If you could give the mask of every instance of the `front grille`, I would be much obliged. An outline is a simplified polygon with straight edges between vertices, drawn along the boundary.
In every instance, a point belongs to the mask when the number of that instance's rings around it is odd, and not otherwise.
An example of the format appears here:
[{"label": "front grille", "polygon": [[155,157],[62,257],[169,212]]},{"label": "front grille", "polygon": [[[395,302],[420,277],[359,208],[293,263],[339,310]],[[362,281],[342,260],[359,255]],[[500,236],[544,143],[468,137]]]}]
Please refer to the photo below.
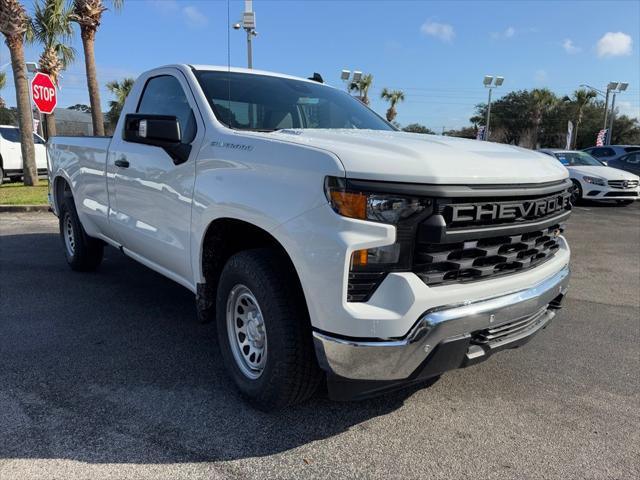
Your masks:
[{"label": "front grille", "polygon": [[546,306],[534,314],[525,318],[517,320],[490,328],[474,332],[472,334],[471,343],[481,345],[493,345],[510,339],[515,336],[533,328],[545,319],[543,318],[547,312]]},{"label": "front grille", "polygon": [[613,188],[622,189],[627,189],[634,188],[638,187],[639,181],[637,180],[610,180],[609,182],[608,180],[608,185]]},{"label": "front grille", "polygon": [[549,259],[559,248],[558,236],[565,228],[558,224],[544,229],[520,234],[468,240],[463,242],[443,244],[435,243],[417,243],[413,271],[428,285],[436,285],[445,283],[470,281],[507,274],[534,267]]}]

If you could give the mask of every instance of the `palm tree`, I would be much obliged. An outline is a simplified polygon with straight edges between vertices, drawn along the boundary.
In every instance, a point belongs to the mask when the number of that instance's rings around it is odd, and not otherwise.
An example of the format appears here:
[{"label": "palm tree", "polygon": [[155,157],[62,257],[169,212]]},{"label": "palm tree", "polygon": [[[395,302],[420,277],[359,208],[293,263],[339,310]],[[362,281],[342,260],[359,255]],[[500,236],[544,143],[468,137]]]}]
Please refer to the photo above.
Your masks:
[{"label": "palm tree", "polygon": [[386,117],[389,122],[393,122],[397,115],[396,106],[398,103],[405,100],[404,92],[400,90],[390,90],[385,87],[381,93],[381,98],[389,102],[390,105],[386,113]]},{"label": "palm tree", "polygon": [[[100,25],[102,15],[106,8],[101,0],[74,0],[73,5],[73,9],[72,20],[79,24],[81,32],[85,61],[85,65],[92,117],[94,135],[104,136],[104,121],[100,101],[99,85],[97,78],[94,48],[96,33]],[[110,0],[116,10],[121,8],[125,0]]]},{"label": "palm tree", "polygon": [[596,96],[596,92],[590,90],[580,89],[573,92],[573,98],[566,97],[562,100],[569,101],[575,105],[575,126],[573,135],[572,146],[575,149],[577,141],[578,132],[580,124],[582,121],[584,107],[592,101]]},{"label": "palm tree", "polygon": [[25,10],[19,0],[0,0],[0,31],[5,36],[5,40],[10,52],[14,81],[15,85],[19,124],[21,135],[21,150],[23,161],[23,172],[24,184],[28,186],[34,186],[38,184],[38,179],[35,161],[35,152],[33,138],[33,124],[31,118],[29,91],[26,73],[24,53],[24,47],[25,35],[29,24],[29,20]]},{"label": "palm tree", "polygon": [[121,83],[115,80],[107,83],[106,86],[109,91],[117,98],[109,102],[110,109],[107,113],[107,118],[112,128],[115,128],[123,108],[125,101],[133,86],[135,80],[132,78],[124,78]]},{"label": "palm tree", "polygon": [[[6,85],[6,76],[5,72],[0,72],[0,92],[3,90]],[[2,97],[0,95],[0,108],[5,108],[5,103]]]},{"label": "palm tree", "polygon": [[[71,41],[73,34],[71,19],[71,10],[67,5],[66,0],[36,0],[34,16],[31,22],[31,27],[27,34],[27,38],[31,41],[41,43],[44,48],[39,60],[39,70],[49,75],[54,83],[58,86],[59,74],[75,59],[75,50],[67,43]],[[54,136],[56,132],[55,117],[53,113],[45,115],[45,120],[47,136]]]},{"label": "palm tree", "polygon": [[369,105],[370,101],[368,97],[368,92],[372,84],[373,80],[372,74],[366,74],[361,76],[360,80],[357,82],[352,82],[349,86],[349,91],[353,91],[358,92],[359,98],[365,105]]},{"label": "palm tree", "polygon": [[554,93],[545,87],[541,89],[534,89],[531,93],[533,105],[534,135],[532,148],[536,148],[538,143],[540,126],[544,116],[549,110],[555,106],[558,100]]}]

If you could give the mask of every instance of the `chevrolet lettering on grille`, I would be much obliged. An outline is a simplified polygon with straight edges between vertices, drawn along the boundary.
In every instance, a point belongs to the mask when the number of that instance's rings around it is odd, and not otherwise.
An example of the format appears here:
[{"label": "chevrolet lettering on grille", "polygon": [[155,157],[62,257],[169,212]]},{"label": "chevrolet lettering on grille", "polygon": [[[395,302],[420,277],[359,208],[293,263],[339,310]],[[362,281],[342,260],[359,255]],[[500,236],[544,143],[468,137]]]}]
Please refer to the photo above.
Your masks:
[{"label": "chevrolet lettering on grille", "polygon": [[538,199],[519,202],[482,203],[474,204],[456,204],[447,206],[447,216],[452,224],[459,223],[470,223],[505,220],[531,220],[552,215],[557,212],[570,209],[570,195],[568,191],[565,191],[552,196]]}]

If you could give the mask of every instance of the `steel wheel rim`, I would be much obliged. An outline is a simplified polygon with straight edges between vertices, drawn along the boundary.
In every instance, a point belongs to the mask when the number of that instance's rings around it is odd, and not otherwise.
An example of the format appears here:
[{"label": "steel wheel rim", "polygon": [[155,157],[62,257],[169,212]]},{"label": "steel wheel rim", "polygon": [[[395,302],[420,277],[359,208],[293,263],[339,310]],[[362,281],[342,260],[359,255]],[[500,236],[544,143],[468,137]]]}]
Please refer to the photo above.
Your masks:
[{"label": "steel wheel rim", "polygon": [[70,215],[68,213],[65,217],[63,224],[63,235],[65,243],[66,248],[69,256],[73,256],[75,252],[75,239],[73,227],[73,223]]},{"label": "steel wheel rim", "polygon": [[260,377],[266,364],[267,352],[267,334],[263,316],[257,300],[249,288],[239,283],[231,291],[227,299],[226,319],[228,338],[235,362],[241,371],[247,378],[254,380]]}]

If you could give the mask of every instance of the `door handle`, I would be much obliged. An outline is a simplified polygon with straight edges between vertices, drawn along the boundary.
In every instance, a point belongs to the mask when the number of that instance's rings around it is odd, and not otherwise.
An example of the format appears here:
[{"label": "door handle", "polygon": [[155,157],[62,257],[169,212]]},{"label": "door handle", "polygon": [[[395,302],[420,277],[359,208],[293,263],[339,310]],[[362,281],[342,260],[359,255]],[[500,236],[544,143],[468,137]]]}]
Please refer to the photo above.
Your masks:
[{"label": "door handle", "polygon": [[126,158],[125,156],[122,156],[113,163],[118,167],[123,168],[127,168],[130,166],[129,162]]}]

